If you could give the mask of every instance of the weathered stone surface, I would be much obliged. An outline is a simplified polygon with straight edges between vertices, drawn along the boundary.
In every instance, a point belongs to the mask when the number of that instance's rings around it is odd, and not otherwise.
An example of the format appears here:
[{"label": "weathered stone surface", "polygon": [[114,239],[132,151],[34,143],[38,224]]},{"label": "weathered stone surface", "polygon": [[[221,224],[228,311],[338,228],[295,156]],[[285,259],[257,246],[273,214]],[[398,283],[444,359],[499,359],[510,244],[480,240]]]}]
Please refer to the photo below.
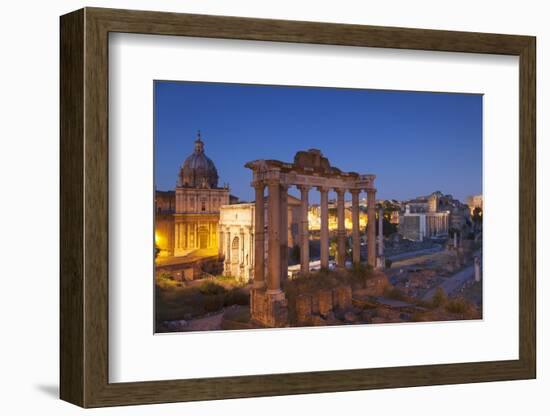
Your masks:
[{"label": "weathered stone surface", "polygon": [[252,320],[264,326],[271,327],[283,327],[288,325],[288,305],[283,292],[274,295],[267,293],[266,289],[252,289],[250,293],[250,304]]},{"label": "weathered stone surface", "polygon": [[332,311],[333,306],[332,301],[332,290],[321,290],[318,292],[319,306],[319,313],[321,316],[325,316],[331,311]]},{"label": "weathered stone surface", "polygon": [[350,286],[344,286],[333,289],[333,309],[346,309],[351,306],[352,302],[352,291]]},{"label": "weathered stone surface", "polygon": [[372,296],[382,296],[385,288],[389,285],[389,281],[386,275],[381,272],[376,272],[371,278],[366,280],[366,285],[365,289],[361,291],[363,295]]},{"label": "weathered stone surface", "polygon": [[301,295],[296,298],[296,318],[298,324],[304,324],[310,322],[312,314],[312,297],[308,295]]}]

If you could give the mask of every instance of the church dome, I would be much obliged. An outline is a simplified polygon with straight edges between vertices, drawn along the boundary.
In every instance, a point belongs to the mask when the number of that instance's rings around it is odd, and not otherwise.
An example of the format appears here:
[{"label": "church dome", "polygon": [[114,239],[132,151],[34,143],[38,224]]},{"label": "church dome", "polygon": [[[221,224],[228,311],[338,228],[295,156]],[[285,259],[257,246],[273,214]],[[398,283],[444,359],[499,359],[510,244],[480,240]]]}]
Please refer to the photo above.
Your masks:
[{"label": "church dome", "polygon": [[201,139],[200,131],[199,130],[195,144],[194,152],[189,156],[185,160],[179,171],[177,184],[179,187],[202,188],[217,188],[218,184],[218,175],[217,170],[213,162],[204,153],[204,143]]}]

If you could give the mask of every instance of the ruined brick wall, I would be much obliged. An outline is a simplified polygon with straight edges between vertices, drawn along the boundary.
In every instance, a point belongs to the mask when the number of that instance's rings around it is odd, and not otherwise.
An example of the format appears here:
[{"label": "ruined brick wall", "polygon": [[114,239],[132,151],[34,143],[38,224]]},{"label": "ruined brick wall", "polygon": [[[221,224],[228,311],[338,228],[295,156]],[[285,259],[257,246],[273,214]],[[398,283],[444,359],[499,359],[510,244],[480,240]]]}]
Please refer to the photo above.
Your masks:
[{"label": "ruined brick wall", "polygon": [[342,286],[332,289],[322,289],[310,294],[303,294],[299,295],[295,298],[296,324],[301,325],[310,325],[317,317],[321,317],[325,318],[330,316],[335,310],[346,310],[352,306],[352,291],[350,286]]}]

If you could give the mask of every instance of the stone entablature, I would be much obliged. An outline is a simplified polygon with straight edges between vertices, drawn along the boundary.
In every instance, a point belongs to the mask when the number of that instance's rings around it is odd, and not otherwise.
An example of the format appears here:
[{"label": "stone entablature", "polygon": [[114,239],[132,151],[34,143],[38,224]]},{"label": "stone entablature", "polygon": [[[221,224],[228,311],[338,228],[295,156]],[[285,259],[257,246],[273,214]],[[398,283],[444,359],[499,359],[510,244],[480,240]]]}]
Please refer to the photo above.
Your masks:
[{"label": "stone entablature", "polygon": [[281,164],[280,162],[271,160],[257,160],[244,165],[254,171],[253,182],[267,182],[271,180],[277,180],[281,185],[296,186],[323,187],[330,189],[340,189],[351,192],[353,190],[361,191],[374,190],[374,185],[375,175],[359,175],[355,173],[344,173],[340,171],[339,175],[333,177],[313,172],[309,174],[302,169],[290,169],[294,165],[288,164]]}]

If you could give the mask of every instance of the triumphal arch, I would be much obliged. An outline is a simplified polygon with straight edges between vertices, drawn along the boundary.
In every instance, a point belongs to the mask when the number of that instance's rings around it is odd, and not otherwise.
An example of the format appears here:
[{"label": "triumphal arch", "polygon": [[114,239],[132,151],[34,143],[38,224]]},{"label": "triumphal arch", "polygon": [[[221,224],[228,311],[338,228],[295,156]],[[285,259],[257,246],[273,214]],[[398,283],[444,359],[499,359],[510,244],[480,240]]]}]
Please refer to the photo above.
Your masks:
[{"label": "triumphal arch", "polygon": [[[292,164],[276,160],[257,160],[246,163],[245,166],[253,171],[252,185],[255,189],[255,211],[254,242],[255,249],[254,286],[251,292],[251,313],[252,319],[264,325],[272,327],[285,326],[287,322],[287,301],[281,287],[281,280],[287,277],[288,262],[286,258],[287,192],[289,187],[296,186],[301,192],[300,257],[302,273],[309,273],[309,253],[308,200],[310,190],[320,191],[321,218],[320,239],[320,253],[321,267],[329,268],[329,221],[328,194],[332,189],[337,195],[337,251],[336,262],[338,267],[345,268],[345,195],[348,191],[352,197],[352,253],[353,263],[360,263],[359,198],[361,192],[367,192],[367,263],[375,268],[376,258],[375,200],[376,190],[374,186],[375,175],[352,172],[344,172],[330,164],[327,158],[323,156],[320,150],[297,151]],[[267,200],[267,219],[264,208],[266,187],[268,191]],[[267,224],[267,252],[265,248],[265,230]]]}]

